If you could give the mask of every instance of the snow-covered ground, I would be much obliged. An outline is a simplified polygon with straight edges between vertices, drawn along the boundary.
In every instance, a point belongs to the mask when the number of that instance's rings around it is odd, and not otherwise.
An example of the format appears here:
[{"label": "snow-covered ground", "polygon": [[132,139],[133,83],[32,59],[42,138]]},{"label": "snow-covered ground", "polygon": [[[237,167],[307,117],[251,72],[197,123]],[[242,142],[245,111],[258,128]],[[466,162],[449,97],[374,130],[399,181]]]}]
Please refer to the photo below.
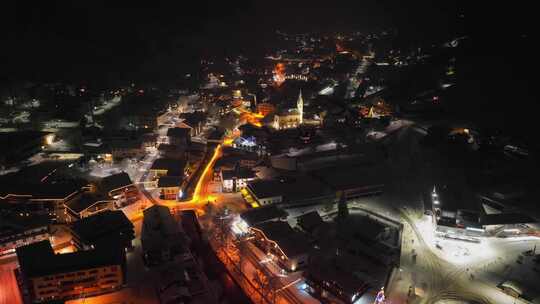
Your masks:
[{"label": "snow-covered ground", "polygon": [[107,101],[102,105],[94,108],[92,113],[96,116],[99,116],[104,114],[121,103],[122,99],[122,97],[120,96],[116,96],[111,99]]}]

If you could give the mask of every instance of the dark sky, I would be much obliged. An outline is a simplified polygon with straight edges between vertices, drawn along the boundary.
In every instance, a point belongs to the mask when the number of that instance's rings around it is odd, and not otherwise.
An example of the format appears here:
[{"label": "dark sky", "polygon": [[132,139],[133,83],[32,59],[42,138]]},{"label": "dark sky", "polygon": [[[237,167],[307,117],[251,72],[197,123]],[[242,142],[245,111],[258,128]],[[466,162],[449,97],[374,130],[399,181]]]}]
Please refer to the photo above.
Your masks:
[{"label": "dark sky", "polygon": [[[2,76],[3,80],[22,79],[127,78],[137,75],[147,75],[150,79],[158,74],[170,76],[194,62],[200,54],[222,53],[239,48],[261,47],[270,42],[266,37],[276,29],[299,31],[312,30],[325,30],[370,29],[380,27],[394,27],[404,34],[421,39],[464,29],[485,33],[487,41],[517,29],[527,31],[535,21],[528,7],[514,3],[499,4],[492,2],[485,6],[453,1],[429,1],[425,0],[409,1],[386,0],[374,1],[247,1],[147,1],[140,3],[133,1],[38,1],[20,0],[2,4],[0,16],[3,41],[1,49]],[[456,24],[457,14],[465,13],[465,23]]]}]

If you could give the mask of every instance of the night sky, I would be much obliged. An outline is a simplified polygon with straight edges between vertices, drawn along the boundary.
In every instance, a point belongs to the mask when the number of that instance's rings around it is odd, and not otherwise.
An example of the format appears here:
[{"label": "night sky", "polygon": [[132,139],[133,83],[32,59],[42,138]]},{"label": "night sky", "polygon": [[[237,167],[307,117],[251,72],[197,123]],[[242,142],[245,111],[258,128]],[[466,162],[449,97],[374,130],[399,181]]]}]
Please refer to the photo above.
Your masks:
[{"label": "night sky", "polygon": [[[143,3],[134,1],[34,1],[22,0],[3,5],[0,21],[4,43],[1,48],[2,82],[20,80],[85,80],[98,79],[105,81],[134,79],[149,80],[161,77],[173,78],[190,69],[200,56],[228,54],[237,50],[252,51],[272,42],[269,38],[276,29],[294,31],[369,30],[379,28],[392,28],[411,41],[442,39],[463,33],[476,37],[469,50],[471,62],[478,65],[478,69],[473,71],[481,74],[495,62],[505,75],[512,74],[523,86],[537,65],[534,58],[537,50],[533,43],[536,36],[532,32],[535,22],[534,11],[529,3],[500,3],[493,1],[483,5],[462,1],[399,1],[393,0],[369,1],[147,1]],[[489,81],[498,81],[508,77],[502,76]],[[524,64],[515,64],[518,59]],[[459,18],[462,13],[466,18]]]},{"label": "night sky", "polygon": [[275,29],[299,31],[312,30],[367,29],[379,26],[398,26],[402,23],[410,27],[409,16],[420,16],[416,24],[437,23],[440,29],[440,16],[455,16],[456,7],[443,8],[423,7],[418,3],[413,6],[395,1],[350,1],[339,3],[332,1],[293,1],[282,2],[276,1],[148,1],[143,4],[137,2],[99,1],[23,1],[3,5],[2,22],[3,37],[7,43],[2,48],[5,72],[22,78],[72,77],[89,73],[96,76],[105,70],[115,75],[129,74],[135,72],[148,72],[162,65],[169,66],[174,62],[185,64],[201,53],[234,49],[240,46],[249,48],[252,42],[264,43],[264,38]]}]

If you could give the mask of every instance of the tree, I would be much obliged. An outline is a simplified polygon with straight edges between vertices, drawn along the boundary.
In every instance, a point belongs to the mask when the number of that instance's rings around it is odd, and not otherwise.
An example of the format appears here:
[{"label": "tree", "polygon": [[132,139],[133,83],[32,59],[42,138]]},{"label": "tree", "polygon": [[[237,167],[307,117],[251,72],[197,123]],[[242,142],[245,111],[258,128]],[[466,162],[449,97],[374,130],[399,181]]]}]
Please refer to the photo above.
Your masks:
[{"label": "tree", "polygon": [[345,195],[343,192],[341,192],[339,193],[338,212],[338,221],[342,222],[343,221],[347,218],[349,214],[347,202]]},{"label": "tree", "polygon": [[255,283],[257,284],[260,290],[261,295],[270,303],[275,303],[276,293],[277,293],[276,288],[279,281],[278,277],[274,276],[265,269],[260,269],[260,268],[256,270],[253,278]]}]

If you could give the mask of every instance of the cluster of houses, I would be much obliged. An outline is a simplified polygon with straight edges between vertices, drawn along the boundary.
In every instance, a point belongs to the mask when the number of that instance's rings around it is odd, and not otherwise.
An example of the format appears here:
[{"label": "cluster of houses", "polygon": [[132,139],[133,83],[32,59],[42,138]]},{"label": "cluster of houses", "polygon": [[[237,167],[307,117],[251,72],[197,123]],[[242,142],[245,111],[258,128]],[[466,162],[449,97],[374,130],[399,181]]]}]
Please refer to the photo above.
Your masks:
[{"label": "cluster of houses", "polygon": [[358,214],[349,214],[343,217],[332,215],[321,216],[320,212],[315,210],[293,217],[284,210],[274,205],[270,205],[245,211],[232,224],[232,230],[238,237],[249,241],[284,270],[288,272],[302,271],[305,284],[304,289],[318,299],[335,303],[354,303],[366,293],[376,293],[387,281],[394,267],[399,266],[401,228],[399,224],[395,225],[381,222],[372,217]]}]

